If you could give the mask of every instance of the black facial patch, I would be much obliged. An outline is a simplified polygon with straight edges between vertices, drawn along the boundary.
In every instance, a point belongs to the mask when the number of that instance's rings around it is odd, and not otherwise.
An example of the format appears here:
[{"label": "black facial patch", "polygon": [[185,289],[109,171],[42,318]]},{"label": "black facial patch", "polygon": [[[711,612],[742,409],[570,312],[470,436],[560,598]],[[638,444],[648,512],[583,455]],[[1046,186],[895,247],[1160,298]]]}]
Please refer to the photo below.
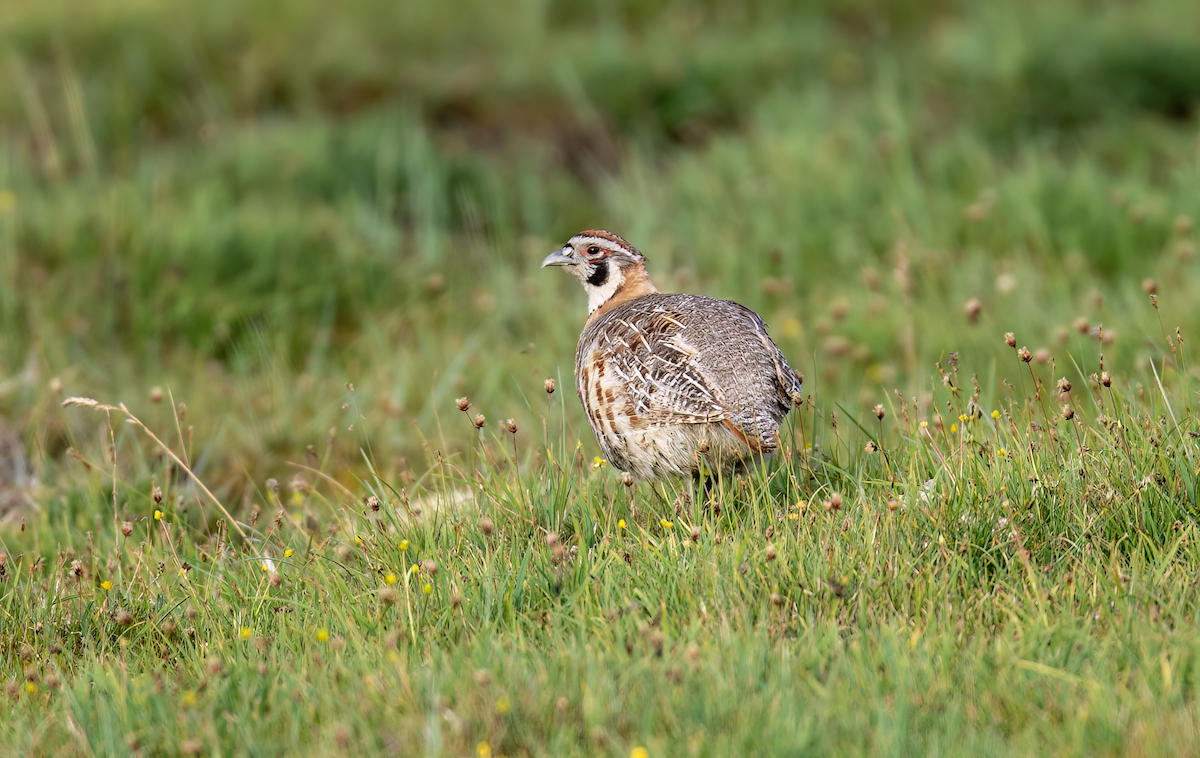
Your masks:
[{"label": "black facial patch", "polygon": [[587,284],[596,287],[602,286],[606,281],[608,277],[608,263],[605,259],[597,263],[594,272],[587,278]]}]

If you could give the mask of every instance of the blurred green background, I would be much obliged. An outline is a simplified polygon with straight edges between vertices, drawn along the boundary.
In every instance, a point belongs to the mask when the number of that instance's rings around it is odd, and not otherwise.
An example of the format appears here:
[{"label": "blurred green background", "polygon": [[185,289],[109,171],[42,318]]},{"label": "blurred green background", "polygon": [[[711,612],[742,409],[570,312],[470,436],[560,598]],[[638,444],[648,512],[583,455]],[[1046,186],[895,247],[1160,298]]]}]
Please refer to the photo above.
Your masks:
[{"label": "blurred green background", "polygon": [[[179,5],[159,0],[5,0],[0,12],[0,407],[21,432],[46,482],[67,448],[93,438],[96,420],[57,408],[67,394],[122,402],[154,424],[171,418],[149,395],[157,385],[187,404],[205,477],[224,491],[273,474],[312,444],[333,472],[357,465],[367,444],[387,478],[423,469],[425,456],[466,436],[439,424],[461,394],[490,417],[535,424],[543,378],[555,375],[569,389],[574,343],[584,319],[584,297],[572,280],[537,268],[542,256],[581,228],[611,228],[644,250],[658,287],[738,300],[758,310],[823,407],[869,408],[896,389],[915,397],[936,381],[935,362],[954,351],[991,393],[1005,330],[1075,375],[1061,348],[1103,324],[1108,361],[1128,368],[1163,350],[1163,325],[1200,329],[1193,219],[1200,210],[1197,115],[1200,93],[1200,4],[1185,2],[847,0],[711,2],[615,1],[265,3],[224,0]],[[1144,289],[1159,289],[1161,313],[1149,307]]]}]

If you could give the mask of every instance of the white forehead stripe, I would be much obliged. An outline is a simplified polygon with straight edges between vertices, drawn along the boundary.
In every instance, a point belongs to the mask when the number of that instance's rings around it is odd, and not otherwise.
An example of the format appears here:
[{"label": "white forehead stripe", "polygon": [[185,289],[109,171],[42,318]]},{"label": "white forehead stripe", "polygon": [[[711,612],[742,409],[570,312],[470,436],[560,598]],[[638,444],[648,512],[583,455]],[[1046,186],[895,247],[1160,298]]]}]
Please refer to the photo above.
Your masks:
[{"label": "white forehead stripe", "polygon": [[576,245],[586,244],[603,246],[607,248],[615,246],[622,247],[614,241],[607,238],[592,236],[576,236],[571,239],[569,244]]}]

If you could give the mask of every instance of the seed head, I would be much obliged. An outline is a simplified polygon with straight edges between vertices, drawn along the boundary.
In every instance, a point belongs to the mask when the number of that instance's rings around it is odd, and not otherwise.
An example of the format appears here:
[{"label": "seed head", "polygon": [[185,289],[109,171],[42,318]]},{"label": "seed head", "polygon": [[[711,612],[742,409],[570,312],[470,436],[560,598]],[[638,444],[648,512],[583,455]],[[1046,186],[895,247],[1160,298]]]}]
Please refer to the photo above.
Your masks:
[{"label": "seed head", "polygon": [[1073,419],[1075,415],[1073,408],[1069,405],[1064,405],[1062,408],[1062,414],[1064,419],[1069,420]]},{"label": "seed head", "polygon": [[423,570],[431,576],[436,575],[438,568],[436,562],[431,559],[427,559],[423,564]]},{"label": "seed head", "polygon": [[544,387],[547,394],[553,394],[556,386],[555,379],[551,378],[547,378],[544,383]]},{"label": "seed head", "polygon": [[1049,362],[1051,357],[1049,351],[1044,348],[1039,348],[1034,354],[1034,360],[1041,364],[1045,364]]},{"label": "seed head", "polygon": [[770,598],[771,604],[777,607],[782,606],[783,602],[783,599],[781,595],[777,593],[771,593]]},{"label": "seed head", "polygon": [[477,414],[474,418],[473,424],[477,429],[481,429],[484,425],[486,421],[484,414]]},{"label": "seed head", "polygon": [[122,534],[127,537],[130,536],[133,530],[133,523],[126,521],[122,523],[121,530]]},{"label": "seed head", "polygon": [[773,561],[776,559],[777,555],[775,548],[772,546],[768,546],[766,550],[765,555],[767,561]]},{"label": "seed head", "polygon": [[453,608],[457,608],[461,607],[462,603],[462,596],[458,590],[454,590],[451,595],[451,605]]},{"label": "seed head", "polygon": [[1073,327],[1079,334],[1087,335],[1090,330],[1090,326],[1086,318],[1080,317],[1073,322]]},{"label": "seed head", "polygon": [[698,542],[701,534],[701,530],[699,526],[693,525],[690,531],[690,536],[693,542]]},{"label": "seed head", "polygon": [[219,658],[214,656],[207,659],[206,666],[207,670],[214,676],[221,676],[225,671],[225,667],[222,660]]},{"label": "seed head", "polygon": [[841,494],[834,492],[829,501],[831,506],[833,510],[838,510],[842,507],[843,503],[843,498]]},{"label": "seed head", "polygon": [[622,483],[627,487],[632,487],[634,483],[633,476],[628,472],[624,472],[622,478]]},{"label": "seed head", "polygon": [[881,420],[885,417],[885,407],[881,404],[876,404],[874,408],[874,412],[878,419]]},{"label": "seed head", "polygon": [[127,626],[133,622],[133,617],[131,613],[124,609],[118,609],[115,615],[116,623],[122,626]]},{"label": "seed head", "polygon": [[495,526],[492,520],[488,518],[484,518],[480,520],[479,525],[480,529],[485,536],[490,536],[494,531]]},{"label": "seed head", "polygon": [[152,498],[156,504],[161,504],[163,497],[163,493],[160,487],[154,486],[152,490]]},{"label": "seed head", "polygon": [[470,407],[470,403],[467,397],[464,396],[456,399],[456,405],[459,410],[465,413]]},{"label": "seed head", "polygon": [[1005,341],[1008,346],[1014,348],[1016,347],[1016,342],[1014,334],[1011,332],[1005,332]]},{"label": "seed head", "polygon": [[1065,377],[1058,379],[1057,386],[1060,392],[1066,393],[1071,391],[1072,387],[1071,382]]},{"label": "seed head", "polygon": [[150,391],[149,397],[151,401],[156,404],[162,401],[163,395],[163,391],[161,387],[155,385]]},{"label": "seed head", "polygon": [[1111,387],[1112,379],[1110,373],[1107,371],[1102,371],[1100,374],[1100,383],[1105,387]]},{"label": "seed head", "polygon": [[1157,294],[1158,290],[1158,284],[1153,278],[1145,278],[1142,283],[1142,287],[1145,293],[1152,295]]},{"label": "seed head", "polygon": [[970,322],[973,323],[977,322],[981,313],[983,305],[979,298],[970,298],[964,305],[964,312]]},{"label": "seed head", "polygon": [[366,504],[371,510],[376,512],[380,510],[381,505],[380,501],[377,496],[373,495],[369,495],[366,500]]},{"label": "seed head", "polygon": [[399,599],[399,591],[393,587],[385,587],[379,591],[379,601],[385,605],[394,605]]},{"label": "seed head", "polygon": [[1018,357],[1024,362],[1029,363],[1033,358],[1032,354],[1027,347],[1023,346],[1018,350]]},{"label": "seed head", "polygon": [[559,538],[557,534],[553,532],[547,534],[545,539],[547,546],[552,547],[556,546],[559,542]]},{"label": "seed head", "polygon": [[505,427],[508,432],[515,434],[517,431],[517,425],[514,419],[510,418],[505,421]]},{"label": "seed head", "polygon": [[282,583],[282,578],[280,574],[275,572],[270,573],[268,578],[268,582],[271,587],[276,588],[280,587]]}]

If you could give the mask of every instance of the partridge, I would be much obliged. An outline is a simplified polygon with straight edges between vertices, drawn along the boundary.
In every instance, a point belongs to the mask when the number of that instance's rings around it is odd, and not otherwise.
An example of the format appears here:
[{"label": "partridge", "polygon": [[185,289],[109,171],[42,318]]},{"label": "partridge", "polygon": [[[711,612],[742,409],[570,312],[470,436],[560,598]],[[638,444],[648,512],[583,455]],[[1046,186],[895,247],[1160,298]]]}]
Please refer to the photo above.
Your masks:
[{"label": "partridge", "polygon": [[736,303],[697,295],[660,293],[647,276],[645,256],[622,237],[600,229],[577,233],[562,248],[543,259],[542,267],[561,266],[578,278],[587,293],[589,314],[578,342],[575,368],[576,390],[605,459],[637,480],[728,473],[778,449],[780,423],[801,398],[802,381],[770,338],[764,321],[753,311]]}]

